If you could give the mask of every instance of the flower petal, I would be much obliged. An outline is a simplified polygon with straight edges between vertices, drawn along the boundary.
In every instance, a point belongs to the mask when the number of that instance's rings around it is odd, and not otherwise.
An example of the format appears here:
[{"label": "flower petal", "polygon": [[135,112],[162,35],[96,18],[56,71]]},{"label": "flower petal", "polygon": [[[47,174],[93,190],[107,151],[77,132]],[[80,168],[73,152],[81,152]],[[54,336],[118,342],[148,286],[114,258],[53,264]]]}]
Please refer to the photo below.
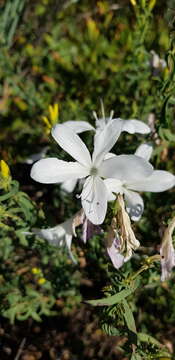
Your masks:
[{"label": "flower petal", "polygon": [[105,127],[94,139],[94,150],[92,158],[95,166],[99,165],[106,155],[114,145],[120,135],[121,131],[121,122],[116,122],[112,119]]},{"label": "flower petal", "polygon": [[156,170],[150,175],[150,176],[142,180],[138,181],[136,181],[127,185],[128,188],[132,190],[142,191],[159,192],[165,191],[171,188],[175,185],[175,176],[169,172],[168,171]]},{"label": "flower petal", "polygon": [[144,143],[146,144],[141,144],[136,150],[135,155],[139,156],[143,158],[148,161],[149,161],[153,151],[153,147],[151,145]]},{"label": "flower petal", "polygon": [[105,160],[118,156],[116,154],[109,152],[105,155],[104,160]]},{"label": "flower petal", "polygon": [[161,281],[164,281],[170,278],[172,269],[175,265],[175,250],[173,246],[173,241],[172,237],[175,227],[175,217],[174,217],[169,224],[164,233],[164,234],[160,250],[161,260]]},{"label": "flower petal", "polygon": [[112,201],[116,199],[116,195],[113,195],[113,193],[116,194],[120,193],[121,195],[123,192],[122,183],[121,181],[117,179],[109,178],[110,179],[105,179],[104,182],[106,186],[108,193],[108,201]]},{"label": "flower petal", "polygon": [[46,240],[52,245],[57,246],[63,246],[64,241],[65,231],[61,224],[51,228],[42,229],[38,229],[36,228],[32,229],[33,233]]},{"label": "flower petal", "polygon": [[92,177],[94,176],[89,176],[91,177],[88,177],[83,187],[83,190],[81,196],[82,206],[85,212],[86,216],[93,224],[97,225],[103,223],[106,214],[107,208],[107,190],[105,185],[102,179],[101,180],[98,176]]},{"label": "flower petal", "polygon": [[75,188],[77,181],[77,179],[72,179],[74,180],[67,180],[62,183],[61,186],[62,189],[69,193],[73,192],[74,188]]},{"label": "flower petal", "polygon": [[112,262],[113,266],[117,269],[118,269],[124,264],[125,260],[124,256],[120,253],[120,240],[118,234],[116,234],[116,236],[111,243],[107,245],[107,252]]},{"label": "flower petal", "polygon": [[82,239],[85,244],[88,240],[90,240],[94,235],[98,235],[102,233],[102,230],[99,225],[95,225],[93,224],[85,217],[83,224],[83,228]]},{"label": "flower petal", "polygon": [[44,159],[40,160],[33,165],[31,170],[31,174],[32,179],[41,183],[47,183],[45,184],[59,183],[64,181],[68,179],[76,180],[74,179],[82,178],[88,175],[88,173],[87,169],[80,164],[76,162],[68,162],[60,160],[56,158],[46,158],[48,159]]},{"label": "flower petal", "polygon": [[71,250],[72,239],[72,235],[66,234],[65,237],[65,243],[67,247],[68,253],[71,259],[74,264],[77,264],[77,262]]},{"label": "flower petal", "polygon": [[[128,120],[119,119],[123,121],[122,122],[122,131],[125,131],[131,134],[138,133],[143,134],[147,134],[151,132],[151,130],[148,125],[147,126],[144,122],[134,119]],[[116,120],[120,120],[118,119],[116,119]]]},{"label": "flower petal", "polygon": [[144,205],[142,197],[137,193],[132,191],[128,190],[125,189],[124,193],[125,195],[126,207],[128,214],[129,212],[130,218],[134,221],[138,221],[142,215],[144,209]]},{"label": "flower petal", "polygon": [[92,125],[85,121],[73,121],[69,120],[71,121],[67,121],[63,123],[64,125],[68,127],[72,130],[78,134],[79,133],[90,130],[94,130],[95,132],[95,128]]},{"label": "flower petal", "polygon": [[80,163],[85,166],[90,166],[91,164],[91,159],[90,154],[86,146],[77,134],[67,126],[58,124],[51,131],[52,135],[56,141],[60,146],[64,150],[68,153],[76,160]]},{"label": "flower petal", "polygon": [[114,178],[118,179],[122,181],[134,181],[145,178],[152,174],[153,170],[153,166],[144,159],[138,156],[134,155],[120,155],[115,157],[114,157],[107,160],[104,160],[99,169],[99,175],[105,178]]}]

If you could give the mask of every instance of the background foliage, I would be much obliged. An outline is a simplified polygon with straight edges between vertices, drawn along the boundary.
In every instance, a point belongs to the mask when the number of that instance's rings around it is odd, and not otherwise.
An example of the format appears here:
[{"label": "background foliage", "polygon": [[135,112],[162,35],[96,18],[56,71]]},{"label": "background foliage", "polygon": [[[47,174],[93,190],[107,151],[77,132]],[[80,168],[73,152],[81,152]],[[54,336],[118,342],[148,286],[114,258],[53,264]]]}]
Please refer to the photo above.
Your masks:
[{"label": "background foliage", "polygon": [[[71,316],[80,305],[82,299],[98,298],[103,296],[101,290],[105,285],[104,294],[111,295],[129,288],[126,280],[145,264],[145,258],[157,253],[163,232],[168,220],[175,213],[174,190],[160,194],[145,193],[145,212],[140,222],[134,225],[134,229],[141,243],[141,247],[130,262],[119,271],[113,269],[106,255],[103,237],[95,236],[85,247],[81,241],[81,233],[73,244],[73,250],[78,262],[77,266],[72,264],[65,250],[53,247],[38,237],[26,237],[23,232],[30,231],[32,227],[50,227],[62,222],[78,210],[80,203],[75,204],[75,194],[68,195],[62,191],[58,185],[43,185],[33,182],[30,178],[30,156],[47,147],[47,154],[66,158],[51,138],[42,119],[43,115],[48,116],[48,106],[55,103],[59,104],[59,122],[69,120],[88,120],[93,124],[92,110],[99,111],[100,99],[104,101],[106,114],[113,108],[115,115],[124,118],[137,118],[150,123],[154,132],[146,138],[154,147],[153,162],[156,167],[174,172],[175,147],[174,120],[174,19],[175,3],[171,1],[155,1],[137,0],[134,7],[134,1],[125,0],[119,1],[68,1],[38,0],[34,3],[26,0],[9,0],[0,2],[0,78],[1,158],[9,164],[12,178],[6,187],[1,170],[0,223],[0,267],[1,271],[0,282],[1,315],[11,322],[32,318],[36,321],[42,321],[45,316]],[[101,321],[102,328],[110,335],[121,336],[124,340],[124,350],[118,347],[118,358],[147,359],[163,358],[164,347],[146,334],[151,335],[168,348],[169,359],[173,355],[175,307],[175,287],[173,279],[165,283],[160,283],[160,267],[158,262],[152,262],[138,278],[137,288],[118,304],[98,311],[91,309]],[[118,153],[133,153],[139,143],[145,141],[144,137],[125,134],[117,144]],[[163,67],[160,61],[156,68],[153,63],[153,51],[166,61]],[[139,344],[132,338],[134,325],[140,333]],[[91,141],[87,133],[83,137],[91,148]],[[128,317],[123,316],[128,310]],[[132,351],[137,345],[137,352]]]}]

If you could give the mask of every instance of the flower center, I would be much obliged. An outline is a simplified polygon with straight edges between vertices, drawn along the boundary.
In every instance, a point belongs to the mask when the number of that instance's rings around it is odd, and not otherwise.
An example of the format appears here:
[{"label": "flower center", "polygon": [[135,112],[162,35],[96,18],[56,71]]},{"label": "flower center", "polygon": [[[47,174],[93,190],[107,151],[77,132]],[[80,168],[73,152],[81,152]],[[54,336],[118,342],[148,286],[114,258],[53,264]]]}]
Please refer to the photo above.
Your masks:
[{"label": "flower center", "polygon": [[94,167],[92,167],[90,171],[90,175],[97,175],[98,173],[98,169]]}]

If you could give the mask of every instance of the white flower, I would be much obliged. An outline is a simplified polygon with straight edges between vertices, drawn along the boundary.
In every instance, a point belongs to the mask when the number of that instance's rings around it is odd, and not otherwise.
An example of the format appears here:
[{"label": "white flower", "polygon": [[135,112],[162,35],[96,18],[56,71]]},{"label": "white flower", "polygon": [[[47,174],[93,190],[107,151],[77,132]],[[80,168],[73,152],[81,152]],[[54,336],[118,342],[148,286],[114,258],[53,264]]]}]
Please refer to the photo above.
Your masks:
[{"label": "white flower", "polygon": [[[175,185],[175,176],[167,171],[159,170],[155,170],[149,175],[141,178],[139,173],[136,167],[133,167],[133,170],[130,166],[130,172],[126,173],[122,172],[121,173],[119,168],[114,168],[113,175],[111,179],[105,179],[104,181],[109,191],[108,195],[108,199],[112,200],[116,199],[113,193],[117,193],[124,194],[126,205],[127,210],[132,220],[137,221],[139,220],[142,214],[144,209],[144,205],[142,197],[135,191],[161,192],[165,191],[171,188]],[[146,144],[142,144],[136,151],[135,156],[147,160],[150,158],[152,151],[152,147]],[[127,155],[121,155],[122,158]],[[112,165],[112,158],[111,160],[111,167]]]},{"label": "white flower", "polygon": [[153,50],[150,51],[151,55],[151,65],[154,69],[158,69],[159,71],[162,70],[167,67],[167,64],[165,60],[160,58],[158,54]]},{"label": "white flower", "polygon": [[52,130],[52,135],[59,145],[75,159],[75,162],[69,162],[53,158],[42,159],[34,164],[31,170],[31,177],[35,180],[41,183],[60,183],[66,180],[76,180],[86,178],[81,195],[82,206],[87,217],[93,224],[101,224],[104,220],[107,209],[108,191],[103,178],[117,177],[124,174],[128,175],[134,169],[134,173],[140,174],[139,180],[149,176],[152,172],[152,166],[146,161],[140,157],[133,155],[123,155],[104,160],[105,156],[113,146],[117,140],[121,132],[121,126],[120,121],[116,127],[115,120],[113,120],[106,126],[99,136],[95,137],[94,144],[94,150],[91,158],[90,154],[86,146],[77,134],[66,126],[64,125],[56,125]]},{"label": "white flower", "polygon": [[[150,133],[151,130],[149,126],[142,122],[142,121],[134,119],[128,120],[124,120],[120,118],[117,118],[113,119],[113,111],[111,111],[110,117],[105,117],[104,107],[102,101],[101,104],[102,118],[98,118],[96,112],[93,112],[96,121],[95,123],[96,127],[94,127],[87,122],[83,121],[67,121],[63,124],[72,130],[77,134],[88,130],[93,130],[95,133],[94,141],[96,137],[97,136],[101,134],[101,133],[109,123],[115,121],[114,125],[115,123],[117,130],[120,125],[122,131],[129,132],[127,133],[133,134],[135,133],[146,134]],[[62,183],[61,188],[67,192],[72,192],[74,189],[76,185],[77,180],[67,180]]]},{"label": "white flower", "polygon": [[62,124],[66,126],[75,132],[77,134],[81,133],[85,131],[91,130],[95,130],[93,126],[86,121],[80,121],[70,120],[65,122]]}]

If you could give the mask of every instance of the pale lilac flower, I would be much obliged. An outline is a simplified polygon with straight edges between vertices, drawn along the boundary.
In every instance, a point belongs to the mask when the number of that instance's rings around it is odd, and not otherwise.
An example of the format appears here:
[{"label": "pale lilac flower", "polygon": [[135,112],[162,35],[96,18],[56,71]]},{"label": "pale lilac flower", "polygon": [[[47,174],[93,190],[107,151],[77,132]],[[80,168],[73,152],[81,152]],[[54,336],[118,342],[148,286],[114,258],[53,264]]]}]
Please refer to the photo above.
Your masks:
[{"label": "pale lilac flower", "polygon": [[85,215],[83,223],[83,228],[82,239],[85,244],[88,240],[90,240],[94,235],[98,235],[102,233],[103,231],[99,225],[95,225],[89,221],[87,217]]},{"label": "pale lilac flower", "polygon": [[172,237],[173,232],[175,228],[175,216],[170,223],[165,231],[162,242],[160,250],[161,260],[161,266],[162,272],[161,277],[161,281],[164,281],[169,279],[171,275],[172,269],[175,265],[175,250],[173,246]]},{"label": "pale lilac flower", "polygon": [[80,194],[82,206],[87,217],[92,223],[97,225],[103,223],[107,209],[108,192],[107,185],[103,179],[106,178],[123,178],[124,174],[128,178],[129,174],[133,173],[132,169],[134,168],[134,176],[129,176],[130,179],[137,178],[141,180],[149,176],[152,172],[152,166],[146,161],[140,157],[133,155],[123,155],[104,160],[106,155],[114,145],[118,138],[121,132],[121,123],[119,122],[117,127],[114,119],[106,126],[99,136],[95,137],[94,144],[94,150],[91,158],[89,151],[86,146],[77,134],[66,126],[64,125],[56,125],[52,130],[52,135],[59,145],[75,159],[75,162],[69,162],[53,158],[42,159],[34,164],[31,170],[31,177],[35,180],[41,183],[60,183],[67,180],[76,180],[86,178],[81,195]]},{"label": "pale lilac flower", "polygon": [[122,195],[119,195],[117,200],[119,208],[115,217],[113,218],[107,234],[106,241],[107,251],[110,258],[115,268],[119,269],[122,265],[130,259],[134,250],[138,248],[140,244],[136,238],[133,230],[131,226],[131,222],[128,214],[125,209],[124,201]]},{"label": "pale lilac flower", "polygon": [[117,269],[118,269],[123,265],[125,261],[125,257],[120,252],[120,247],[121,243],[120,242],[120,238],[118,234],[117,229],[115,234],[114,232],[114,236],[112,240],[111,238],[111,242],[108,242],[107,248],[107,252],[112,262],[113,266]]}]

